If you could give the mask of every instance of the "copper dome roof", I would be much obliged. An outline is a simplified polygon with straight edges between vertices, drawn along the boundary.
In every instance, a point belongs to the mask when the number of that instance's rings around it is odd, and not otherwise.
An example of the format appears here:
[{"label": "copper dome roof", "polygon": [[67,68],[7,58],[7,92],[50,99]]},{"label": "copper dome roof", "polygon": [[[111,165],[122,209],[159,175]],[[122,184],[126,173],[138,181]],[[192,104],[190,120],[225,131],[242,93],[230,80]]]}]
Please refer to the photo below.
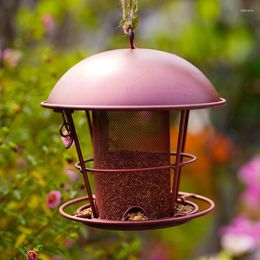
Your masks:
[{"label": "copper dome roof", "polygon": [[148,49],[117,49],[100,53],[85,59],[74,66],[61,77],[52,90],[47,100],[41,104],[45,107],[57,108],[90,109],[90,110],[103,109],[118,109],[122,110],[127,109],[171,109],[200,108],[214,106],[223,104],[226,101],[220,97],[210,82],[200,70],[187,61],[180,57],[166,52]]}]

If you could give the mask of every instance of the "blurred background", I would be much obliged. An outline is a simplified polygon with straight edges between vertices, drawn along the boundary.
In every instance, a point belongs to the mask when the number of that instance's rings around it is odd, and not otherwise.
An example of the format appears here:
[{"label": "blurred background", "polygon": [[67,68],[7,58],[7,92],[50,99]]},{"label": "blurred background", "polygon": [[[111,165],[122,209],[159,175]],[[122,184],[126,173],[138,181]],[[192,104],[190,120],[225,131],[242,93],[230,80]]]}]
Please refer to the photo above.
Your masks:
[{"label": "blurred background", "polygon": [[[61,119],[56,113],[40,107],[40,102],[45,100],[55,83],[65,71],[84,58],[102,51],[117,48],[128,48],[128,40],[118,26],[122,13],[119,1],[92,0],[0,0],[0,7],[0,158],[0,259],[25,259],[29,250],[34,250],[30,256],[38,255],[38,259],[145,259],[153,260],[184,259],[260,259],[260,36],[260,3],[256,0],[183,0],[139,1],[139,26],[135,33],[137,47],[157,49],[177,54],[197,66],[211,81],[221,96],[227,98],[227,105],[221,108],[191,112],[186,151],[197,155],[198,161],[184,170],[182,190],[202,194],[215,200],[217,205],[214,212],[182,226],[160,230],[136,232],[102,231],[63,219],[58,213],[58,207],[62,202],[85,193],[82,180],[72,166],[76,158],[74,146],[68,152],[64,148],[65,140],[61,140],[58,130]],[[85,138],[87,154],[91,155],[90,140]],[[78,116],[77,123],[83,134],[83,118]]]}]

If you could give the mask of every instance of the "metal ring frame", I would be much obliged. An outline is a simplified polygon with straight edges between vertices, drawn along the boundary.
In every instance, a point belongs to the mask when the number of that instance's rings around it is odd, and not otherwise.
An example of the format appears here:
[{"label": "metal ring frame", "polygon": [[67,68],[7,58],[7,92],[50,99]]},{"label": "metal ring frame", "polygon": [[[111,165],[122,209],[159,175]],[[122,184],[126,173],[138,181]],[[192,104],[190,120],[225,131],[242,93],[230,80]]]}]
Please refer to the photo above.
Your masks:
[{"label": "metal ring frame", "polygon": [[[152,229],[163,228],[180,225],[199,217],[205,215],[211,211],[215,206],[214,202],[208,198],[200,195],[190,193],[180,192],[179,194],[184,200],[186,204],[195,205],[199,208],[197,204],[185,199],[194,199],[207,204],[207,208],[201,211],[192,212],[184,216],[162,218],[158,219],[151,220],[135,221],[125,221],[113,220],[94,218],[89,219],[87,218],[78,217],[69,214],[64,211],[70,206],[74,205],[80,202],[89,200],[88,196],[81,197],[68,201],[61,205],[59,209],[60,214],[64,217],[71,220],[83,223],[89,226],[104,229],[127,230],[143,230]],[[91,205],[86,205],[79,207],[82,209],[87,207]]]},{"label": "metal ring frame", "polygon": [[[214,202],[205,197],[189,193],[179,193],[179,187],[181,171],[182,167],[195,161],[196,157],[192,154],[184,153],[186,134],[187,136],[187,129],[189,114],[189,110],[181,110],[181,114],[179,128],[177,151],[169,154],[171,156],[175,156],[175,163],[163,166],[145,168],[125,169],[101,169],[86,167],[86,164],[93,161],[93,158],[86,159],[84,160],[77,134],[72,116],[73,110],[58,110],[56,111],[62,113],[63,123],[60,128],[60,132],[61,136],[70,138],[68,149],[74,141],[77,152],[79,162],[75,164],[76,168],[79,169],[83,176],[88,196],[74,199],[63,204],[60,209],[60,212],[63,216],[72,220],[79,221],[91,226],[95,226],[99,228],[127,230],[146,229],[152,229],[177,225],[182,224],[192,219],[206,214],[214,208]],[[92,192],[88,176],[88,172],[97,173],[132,173],[148,171],[158,173],[159,170],[174,169],[173,182],[171,185],[170,202],[170,212],[173,217],[167,218],[162,218],[154,220],[128,222],[124,221],[119,221],[99,219],[98,208],[97,209],[95,198]],[[187,197],[203,201],[209,204],[209,207],[205,210],[198,212],[194,212],[185,216],[174,217],[175,211],[175,204],[181,200],[181,203],[189,203],[195,207],[199,206],[195,206],[190,202],[185,201]],[[69,206],[84,200],[88,200],[94,216],[94,219],[86,219],[73,216],[65,213],[64,209]],[[86,111],[86,116],[92,138],[93,131],[91,119],[88,111]],[[67,131],[66,135],[62,130],[65,127]],[[190,160],[183,161],[186,157]]]},{"label": "metal ring frame", "polygon": [[91,188],[88,176],[88,172],[86,171],[85,167],[83,167],[85,164],[82,153],[81,149],[76,130],[72,116],[73,111],[67,110],[63,110],[62,113],[63,123],[60,128],[60,133],[62,136],[66,136],[67,134],[63,135],[65,134],[62,132],[63,125],[65,127],[67,131],[70,138],[70,142],[66,146],[67,150],[72,144],[74,141],[79,161],[82,167],[82,174],[84,179],[85,187],[86,188],[89,200],[94,217],[98,218],[98,211],[93,197]]},{"label": "metal ring frame", "polygon": [[148,110],[153,111],[174,110],[180,110],[201,109],[206,108],[223,105],[227,102],[224,98],[220,98],[219,101],[202,103],[196,104],[191,104],[169,105],[135,105],[127,106],[121,105],[123,106],[117,105],[118,106],[110,105],[105,106],[101,105],[87,105],[67,104],[63,104],[49,103],[46,101],[44,101],[40,103],[42,107],[53,109],[57,111],[60,111],[65,109],[82,110],[98,110],[119,111],[117,110],[124,111],[133,111]]},{"label": "metal ring frame", "polygon": [[[128,173],[137,172],[152,171],[156,171],[173,168],[173,169],[177,168],[175,164],[172,164],[168,165],[155,167],[143,168],[137,168],[131,169],[133,168],[127,169],[102,169],[86,167],[85,168],[88,172],[97,173],[117,173],[121,172]],[[184,158],[192,158],[188,161],[182,162],[181,161],[180,166],[183,166],[191,163],[195,161],[196,160],[196,156],[186,153],[181,153],[181,156]],[[75,163],[75,167],[81,171],[82,171],[80,164],[80,162]],[[88,159],[84,160],[85,163],[88,163],[94,161],[93,157]],[[176,154],[177,153],[173,152],[169,154],[172,156],[176,156]]]}]

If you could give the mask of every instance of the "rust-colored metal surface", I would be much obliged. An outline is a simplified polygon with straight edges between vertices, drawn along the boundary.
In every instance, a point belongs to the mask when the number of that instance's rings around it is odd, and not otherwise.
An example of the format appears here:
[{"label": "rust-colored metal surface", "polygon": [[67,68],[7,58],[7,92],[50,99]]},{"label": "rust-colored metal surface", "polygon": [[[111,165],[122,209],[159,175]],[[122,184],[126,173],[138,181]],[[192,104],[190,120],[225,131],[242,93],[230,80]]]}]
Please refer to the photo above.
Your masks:
[{"label": "rust-colored metal surface", "polygon": [[[93,112],[93,125],[94,167],[102,169],[135,169],[164,166],[170,164],[169,131],[169,112],[133,111],[122,112],[115,111],[111,112],[99,111]],[[143,207],[148,214],[148,218],[152,219],[170,216],[169,208],[170,190],[170,174],[169,169],[162,169],[157,171],[155,175],[153,171],[133,172],[126,174],[123,172],[96,172],[94,177],[96,200],[100,217],[106,219],[120,220],[129,207]]]},{"label": "rust-colored metal surface", "polygon": [[[75,214],[70,214],[65,211],[71,206],[81,202],[88,202],[88,197],[82,197],[71,200],[66,202],[61,206],[59,210],[61,215],[66,218],[75,221],[80,222],[93,227],[102,229],[125,230],[143,230],[165,228],[180,225],[199,217],[207,214],[214,209],[215,205],[213,201],[208,198],[196,194],[180,192],[179,195],[182,200],[179,202],[184,205],[190,205],[194,208],[190,213],[182,216],[172,216],[170,217],[151,220],[139,221],[135,221],[109,220],[98,218],[85,218],[76,216],[76,213],[82,209],[89,207],[89,204],[79,207]],[[198,205],[202,205],[202,210]]]},{"label": "rust-colored metal surface", "polygon": [[220,105],[226,102],[220,98],[211,83],[203,74],[200,70],[187,61],[175,55],[161,51],[146,49],[137,49],[121,49],[109,51],[97,54],[86,59],[78,63],[62,76],[51,92],[46,102],[42,102],[42,106],[52,108],[66,108],[96,110],[140,110],[153,109],[200,108]]},{"label": "rust-colored metal surface", "polygon": [[179,190],[180,177],[181,171],[181,165],[183,158],[182,154],[184,151],[185,144],[187,131],[188,126],[189,110],[183,110],[182,112],[181,110],[179,129],[178,137],[178,141],[176,149],[176,154],[175,167],[173,183],[171,195],[170,206],[170,210],[171,214],[174,214],[174,210],[175,202],[176,202]]},{"label": "rust-colored metal surface", "polygon": [[[92,168],[87,166],[87,164],[93,162],[94,160],[93,158],[89,158],[89,159],[84,160],[84,162],[86,166],[85,168],[87,172],[96,173],[107,173],[105,172],[117,173],[121,172],[128,173],[138,172],[147,171],[155,171],[159,170],[170,169],[170,168],[175,169],[176,167],[176,165],[175,164],[171,164],[163,166],[155,167],[143,168],[139,168],[119,169],[106,169]],[[194,162],[196,160],[196,156],[186,153],[181,153],[181,157],[186,159],[185,160],[184,162],[182,158],[182,162],[180,164],[181,167],[185,165],[187,165]],[[80,162],[77,162],[74,166],[82,172],[82,170]],[[170,153],[169,156],[176,156],[176,153]]]},{"label": "rust-colored metal surface", "polygon": [[65,136],[70,138],[69,145],[69,146],[65,148],[69,148],[72,144],[74,141],[76,149],[79,161],[82,171],[81,170],[83,177],[85,186],[89,199],[92,210],[95,217],[98,217],[98,213],[92,194],[92,192],[88,176],[88,174],[85,168],[85,164],[77,134],[76,130],[72,116],[72,112],[71,111],[67,111],[63,113],[62,114],[63,120],[63,124],[61,125],[60,130],[61,135],[63,135],[62,130],[61,132],[62,126],[63,125],[67,126],[66,127],[67,135],[65,135]]},{"label": "rust-colored metal surface", "polygon": [[[180,174],[182,167],[192,162],[196,159],[193,155],[184,153],[184,148],[187,129],[189,110],[181,111],[178,141],[175,154],[170,152],[169,117],[169,111],[93,111],[92,116],[86,111],[86,119],[92,138],[95,158],[84,160],[73,119],[71,110],[66,110],[62,112],[63,123],[60,128],[61,135],[70,138],[68,149],[73,142],[75,144],[79,160],[76,166],[82,173],[88,195],[86,199],[90,202],[85,208],[91,209],[93,217],[87,221],[78,216],[71,217],[61,208],[62,216],[96,227],[110,229],[135,230],[152,229],[179,225],[208,212],[213,208],[212,202],[206,198],[186,193],[179,193]],[[131,208],[144,213],[146,220],[136,221],[131,222],[127,221]],[[198,212],[198,205],[186,200],[189,196],[209,203],[209,208]],[[94,180],[96,197],[93,196],[88,177],[89,172],[94,173]],[[180,205],[194,208],[190,212],[179,215],[177,209]],[[64,204],[64,208],[80,200],[76,199]],[[94,162],[94,169],[88,166],[89,162]],[[172,181],[171,170],[174,174]],[[175,157],[173,161],[170,156]]]},{"label": "rust-colored metal surface", "polygon": [[[70,148],[74,143],[79,161],[76,166],[82,174],[88,196],[74,199],[63,204],[60,208],[60,213],[68,219],[81,222],[92,227],[123,230],[141,230],[168,227],[183,224],[193,219],[206,214],[214,208],[214,202],[207,198],[196,194],[179,192],[181,173],[184,166],[196,160],[195,156],[184,152],[190,110],[216,106],[224,104],[225,100],[219,96],[207,78],[195,67],[187,61],[175,55],[160,51],[145,49],[136,49],[132,37],[131,49],[122,49],[104,52],[90,57],[77,64],[64,74],[54,87],[47,100],[40,104],[44,107],[51,108],[61,113],[63,122],[60,128],[60,135],[68,139],[65,149]],[[73,119],[73,110],[84,110],[94,152],[93,158],[85,160]],[[176,152],[170,152],[170,135],[169,114],[172,109],[180,112],[180,118]],[[76,210],[73,215],[65,212],[66,208],[83,201],[88,202]],[[95,197],[88,176],[89,172],[94,174],[94,183]]]}]

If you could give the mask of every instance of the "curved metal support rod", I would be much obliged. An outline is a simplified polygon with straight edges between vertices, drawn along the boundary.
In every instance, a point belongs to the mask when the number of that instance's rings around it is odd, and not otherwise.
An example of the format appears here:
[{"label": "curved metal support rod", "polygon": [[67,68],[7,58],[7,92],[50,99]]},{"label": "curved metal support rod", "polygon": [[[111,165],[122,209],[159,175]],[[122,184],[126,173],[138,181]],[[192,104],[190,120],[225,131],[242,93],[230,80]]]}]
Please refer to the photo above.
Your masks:
[{"label": "curved metal support rod", "polygon": [[174,210],[175,204],[177,200],[179,187],[181,170],[182,156],[183,150],[184,152],[185,141],[187,133],[188,120],[189,116],[189,110],[182,110],[181,112],[181,116],[180,121],[178,138],[177,151],[175,165],[176,165],[174,173],[174,177],[172,191],[171,196],[170,207],[170,211],[173,215],[174,214]]},{"label": "curved metal support rod", "polygon": [[[114,169],[96,168],[86,167],[87,172],[91,172],[96,173],[94,172],[103,173],[101,172],[108,173],[130,173],[137,172],[154,171],[158,171],[166,169],[175,169],[177,165],[173,164],[167,164],[169,165],[162,166],[158,166],[146,168],[134,168]],[[183,157],[190,158],[190,160],[183,162],[180,163],[180,166],[184,166],[189,164],[195,161],[196,160],[196,156],[192,155],[193,154],[181,153],[182,158]],[[87,162],[88,163],[92,162],[95,160],[92,158],[88,158],[90,159],[84,159],[85,166]],[[76,162],[78,163],[75,163],[75,167],[81,171],[81,167],[80,162]],[[171,156],[176,156],[176,152],[168,154]]]},{"label": "curved metal support rod", "polygon": [[86,110],[86,116],[88,124],[90,134],[91,138],[91,141],[93,145],[93,128],[91,119],[90,114],[88,110]]},{"label": "curved metal support rod", "polygon": [[85,168],[85,165],[81,150],[78,138],[75,127],[73,119],[70,111],[65,111],[66,116],[68,120],[68,122],[70,126],[71,133],[73,137],[75,144],[77,152],[78,157],[82,171],[83,176],[85,184],[85,185],[89,199],[90,204],[93,214],[95,218],[98,218],[98,213],[93,197],[90,184],[89,181],[87,172]]},{"label": "curved metal support rod", "polygon": [[[189,113],[191,111],[187,110],[186,109],[184,116],[184,132],[182,145],[181,150],[180,156],[181,154],[180,161],[180,165],[179,174],[181,174],[181,169],[182,169],[181,167],[183,162],[185,146],[186,142],[187,131],[188,127]],[[178,178],[177,187],[177,191],[179,191],[180,182],[180,178]],[[176,158],[177,160],[177,155]],[[178,192],[177,195],[178,197]]]}]

